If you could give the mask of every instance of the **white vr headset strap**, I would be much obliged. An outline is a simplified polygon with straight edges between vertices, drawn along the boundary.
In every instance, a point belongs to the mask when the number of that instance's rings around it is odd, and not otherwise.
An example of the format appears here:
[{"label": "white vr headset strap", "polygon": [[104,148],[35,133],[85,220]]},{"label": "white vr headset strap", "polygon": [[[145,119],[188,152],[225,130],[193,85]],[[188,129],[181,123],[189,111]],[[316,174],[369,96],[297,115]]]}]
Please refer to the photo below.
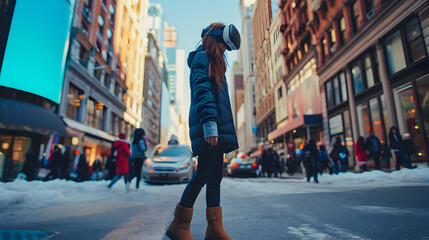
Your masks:
[{"label": "white vr headset strap", "polygon": [[228,46],[231,50],[237,50],[236,46],[234,45],[230,39],[229,34],[231,26],[232,25],[229,25],[225,26],[225,27],[223,31],[223,39]]}]

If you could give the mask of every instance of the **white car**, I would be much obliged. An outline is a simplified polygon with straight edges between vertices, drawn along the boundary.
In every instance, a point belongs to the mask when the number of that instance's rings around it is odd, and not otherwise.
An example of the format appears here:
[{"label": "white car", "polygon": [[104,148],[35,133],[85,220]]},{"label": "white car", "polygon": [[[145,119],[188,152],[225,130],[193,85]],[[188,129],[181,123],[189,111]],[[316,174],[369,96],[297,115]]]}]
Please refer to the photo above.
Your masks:
[{"label": "white car", "polygon": [[196,162],[188,145],[172,144],[168,145],[157,145],[150,156],[145,160],[142,173],[142,176],[145,181],[151,183],[182,183],[187,182],[191,179],[196,167]]}]

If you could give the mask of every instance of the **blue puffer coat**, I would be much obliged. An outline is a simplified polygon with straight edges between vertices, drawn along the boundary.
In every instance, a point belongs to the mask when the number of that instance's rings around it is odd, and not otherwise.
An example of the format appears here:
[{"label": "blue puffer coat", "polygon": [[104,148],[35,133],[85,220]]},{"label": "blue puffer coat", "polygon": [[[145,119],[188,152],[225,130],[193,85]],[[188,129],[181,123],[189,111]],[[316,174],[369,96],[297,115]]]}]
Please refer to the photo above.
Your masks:
[{"label": "blue puffer coat", "polygon": [[[190,137],[192,144],[192,152],[196,155],[209,150],[217,150],[226,153],[234,150],[238,148],[238,143],[232,115],[230,100],[226,80],[222,84],[220,88],[217,87],[214,79],[208,77],[209,56],[201,44],[196,51],[190,52],[187,62],[191,70],[190,77],[191,99],[191,103],[189,115],[189,127]],[[218,136],[218,145],[214,147],[205,141],[206,137]]]}]

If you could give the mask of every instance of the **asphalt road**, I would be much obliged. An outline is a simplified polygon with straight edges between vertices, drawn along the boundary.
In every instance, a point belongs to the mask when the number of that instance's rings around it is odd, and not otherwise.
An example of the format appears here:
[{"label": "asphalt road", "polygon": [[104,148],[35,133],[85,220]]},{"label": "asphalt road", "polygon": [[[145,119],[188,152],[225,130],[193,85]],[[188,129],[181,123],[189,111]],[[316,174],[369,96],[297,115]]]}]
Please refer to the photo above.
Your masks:
[{"label": "asphalt road", "polygon": [[[316,184],[294,179],[257,179],[225,178],[222,187],[222,201],[225,229],[234,239],[399,239],[429,239],[429,184],[419,184],[408,186],[386,186],[374,187],[354,186],[350,188],[333,184]],[[54,206],[49,208],[0,212],[0,230],[31,230],[58,233],[50,239],[56,240],[65,239],[137,239],[152,240],[167,239],[163,235],[172,217],[174,208],[185,185],[149,186],[143,184],[143,190],[137,192],[123,193],[122,198],[102,199],[93,202]],[[203,190],[195,206],[194,215],[191,230],[196,240],[204,239],[205,223],[205,195]],[[0,233],[0,239],[19,239],[8,237]]]}]

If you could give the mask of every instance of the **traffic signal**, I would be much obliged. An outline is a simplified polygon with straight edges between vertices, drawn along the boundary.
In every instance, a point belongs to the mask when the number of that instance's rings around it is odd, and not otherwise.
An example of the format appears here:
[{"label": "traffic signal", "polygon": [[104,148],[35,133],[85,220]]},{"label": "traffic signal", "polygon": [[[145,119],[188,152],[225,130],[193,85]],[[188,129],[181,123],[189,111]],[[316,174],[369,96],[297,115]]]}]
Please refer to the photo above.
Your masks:
[{"label": "traffic signal", "polygon": [[80,101],[86,97],[83,95],[81,95],[77,98],[79,99],[74,99],[73,107],[74,106],[75,107],[79,107],[80,105]]},{"label": "traffic signal", "polygon": [[103,101],[99,101],[97,102],[95,108],[96,106],[96,110],[103,110],[104,106],[105,105],[101,102]]}]

